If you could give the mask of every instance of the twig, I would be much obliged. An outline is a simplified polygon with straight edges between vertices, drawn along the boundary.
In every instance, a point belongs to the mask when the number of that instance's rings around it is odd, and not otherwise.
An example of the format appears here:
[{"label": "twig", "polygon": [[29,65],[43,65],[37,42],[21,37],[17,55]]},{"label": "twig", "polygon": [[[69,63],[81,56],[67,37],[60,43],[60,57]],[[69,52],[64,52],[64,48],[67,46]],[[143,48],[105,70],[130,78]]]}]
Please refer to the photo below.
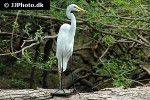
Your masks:
[{"label": "twig", "polygon": [[[41,37],[41,40],[36,42],[37,43],[32,43],[32,44],[23,48],[22,49],[22,55],[24,55],[24,51],[29,48],[39,44],[40,43],[45,39],[56,38],[57,36],[58,35],[54,36],[47,36]],[[31,40],[30,39],[30,41],[31,41]]]},{"label": "twig", "polygon": [[29,48],[39,44],[40,43],[42,42],[38,41],[36,43],[32,43],[32,44],[23,48],[22,49],[22,55],[24,55],[24,51]]},{"label": "twig", "polygon": [[[5,35],[12,35],[12,33],[8,33],[8,32],[0,32],[0,35],[4,36],[3,35],[5,36]],[[17,34],[13,34],[13,35],[17,36]],[[18,36],[19,36],[19,35]]]},{"label": "twig", "polygon": [[144,70],[150,75],[150,70],[145,67],[141,65],[138,66],[140,67]]},{"label": "twig", "polygon": [[148,44],[149,46],[150,44],[144,37],[143,37],[132,30],[131,30],[134,34],[144,42]]},{"label": "twig", "polygon": [[[14,34],[13,36],[15,29],[14,27],[13,27],[11,39],[11,52],[13,52],[13,38]],[[18,23],[17,22],[18,16],[20,12],[20,9],[17,13],[16,18],[14,24]]]},{"label": "twig", "polygon": [[146,44],[143,42],[139,41],[135,39],[130,38],[125,36],[120,36],[122,35],[115,34],[108,32],[100,30],[94,27],[90,24],[86,23],[87,25],[93,29],[93,30],[103,34],[111,35],[117,37],[118,37],[129,40],[135,42],[139,43],[140,44],[145,46],[146,47],[150,48],[150,45]]},{"label": "twig", "polygon": [[104,56],[107,52],[109,50],[110,46],[108,46],[104,53],[99,57],[100,62],[101,60],[101,58],[104,57]]},{"label": "twig", "polygon": [[64,10],[65,12],[66,9],[59,8],[52,5],[49,6],[58,10]]},{"label": "twig", "polygon": [[81,51],[79,50],[91,49],[91,47],[84,47],[80,48],[76,48],[72,51],[74,52]]},{"label": "twig", "polygon": [[126,78],[126,80],[130,80],[131,81],[139,84],[143,86],[144,86],[146,85],[138,81]]},{"label": "twig", "polygon": [[[11,36],[12,34],[12,33],[6,32],[0,32],[0,36]],[[27,39],[27,37],[21,35],[15,34],[13,34],[16,38],[19,37],[23,37],[21,38]]]},{"label": "twig", "polygon": [[[41,37],[41,40],[31,44],[31,45],[25,47],[18,51],[8,53],[2,54],[0,54],[0,56],[9,55],[17,54],[18,53],[22,52],[23,56],[24,55],[24,51],[27,49],[40,43],[45,39],[56,38],[58,36],[56,35],[54,36],[45,36]],[[30,41],[34,41],[32,40],[27,40]]]},{"label": "twig", "polygon": [[150,32],[150,29],[140,28],[133,27],[121,25],[117,26],[118,25],[112,25],[112,22],[111,24],[105,23],[101,23],[102,25],[115,28],[120,28],[131,29],[143,31],[147,31]]},{"label": "twig", "polygon": [[99,1],[100,0],[96,0],[98,4],[103,10],[107,10],[107,8],[102,5]]},{"label": "twig", "polygon": [[104,83],[109,81],[113,79],[110,79],[112,78],[105,80],[101,83],[100,82],[96,85],[93,87],[92,88],[92,89],[97,87],[102,84],[104,84]]},{"label": "twig", "polygon": [[[44,16],[40,16],[33,14],[28,14],[20,13],[19,16],[22,17],[30,17],[31,16],[35,18],[46,19],[46,20],[50,19],[54,21],[65,22],[66,23],[70,23],[70,20],[61,20],[54,17],[48,16],[46,16],[42,15]],[[0,13],[4,14],[6,17],[6,15],[9,16],[16,16],[18,14],[16,13],[9,12],[1,11],[0,12]],[[78,24],[83,24],[83,21],[77,21]]]},{"label": "twig", "polygon": [[24,46],[26,42],[34,42],[36,40],[23,40],[23,45],[22,43],[21,48]]},{"label": "twig", "polygon": [[13,55],[21,52],[23,50],[21,50],[17,51],[8,53],[0,54],[0,56],[11,55]]},{"label": "twig", "polygon": [[[141,19],[143,18],[139,18],[127,17],[118,16],[108,15],[104,15],[106,16],[102,15],[99,17],[109,17],[121,19],[130,20],[141,21],[149,23],[149,21],[145,20],[143,19],[145,18]],[[146,17],[148,20],[150,17]]]},{"label": "twig", "polygon": [[135,48],[136,42],[133,42],[129,47],[127,51],[127,53],[131,53],[130,52],[133,48],[134,46]]},{"label": "twig", "polygon": [[126,39],[121,39],[119,40],[115,40],[115,42],[120,43],[130,43],[134,41],[130,41]]}]

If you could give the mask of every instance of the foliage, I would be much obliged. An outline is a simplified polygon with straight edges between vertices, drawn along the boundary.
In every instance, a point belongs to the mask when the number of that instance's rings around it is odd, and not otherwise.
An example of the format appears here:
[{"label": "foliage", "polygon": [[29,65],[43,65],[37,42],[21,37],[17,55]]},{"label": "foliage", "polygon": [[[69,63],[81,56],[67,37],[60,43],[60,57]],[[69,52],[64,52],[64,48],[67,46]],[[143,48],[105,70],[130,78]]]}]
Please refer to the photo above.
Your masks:
[{"label": "foliage", "polygon": [[[124,57],[119,58],[112,56],[111,55],[110,59],[102,59],[101,63],[99,63],[99,64],[94,67],[96,71],[96,73],[100,73],[98,74],[109,77],[112,77],[113,81],[113,85],[118,86],[122,86],[122,85],[126,87],[130,86],[132,85],[132,81],[128,80],[129,79],[133,76],[132,75],[136,69],[135,65],[133,64],[132,60],[127,57],[124,58]],[[98,67],[99,65],[100,64],[104,65],[100,68]]]},{"label": "foliage", "polygon": [[[25,54],[21,58],[17,58],[17,62],[16,62],[17,64],[22,64],[22,63],[28,64],[32,66],[34,66],[38,68],[41,68],[41,69],[48,69],[51,68],[51,66],[56,63],[56,57],[54,56],[54,57],[49,57],[49,60],[47,60],[46,62],[43,63],[41,61],[43,61],[43,59],[39,57],[40,58],[38,62],[34,62],[33,58],[31,57],[31,52],[27,52],[26,50]],[[40,60],[42,60],[40,61]]]},{"label": "foliage", "polygon": [[36,37],[33,39],[37,41],[39,37],[40,39],[43,33],[42,28],[39,24],[39,29],[35,32],[35,36]]},{"label": "foliage", "polygon": [[6,66],[7,65],[5,65],[2,63],[0,63],[0,72],[1,74],[4,70]]},{"label": "foliage", "polygon": [[108,45],[112,43],[114,43],[115,39],[113,36],[109,35],[105,35],[102,39],[102,42]]},{"label": "foliage", "polygon": [[18,88],[27,88],[25,87],[29,84],[27,83],[22,79],[17,79],[13,78],[15,79],[12,78],[11,80],[13,87]]},{"label": "foliage", "polygon": [[23,32],[27,34],[29,38],[30,37],[31,39],[29,31],[31,31],[31,23],[27,22],[29,23],[26,23],[25,28],[24,27]]},{"label": "foliage", "polygon": [[5,65],[2,63],[0,63],[0,68],[1,70],[5,68]]}]

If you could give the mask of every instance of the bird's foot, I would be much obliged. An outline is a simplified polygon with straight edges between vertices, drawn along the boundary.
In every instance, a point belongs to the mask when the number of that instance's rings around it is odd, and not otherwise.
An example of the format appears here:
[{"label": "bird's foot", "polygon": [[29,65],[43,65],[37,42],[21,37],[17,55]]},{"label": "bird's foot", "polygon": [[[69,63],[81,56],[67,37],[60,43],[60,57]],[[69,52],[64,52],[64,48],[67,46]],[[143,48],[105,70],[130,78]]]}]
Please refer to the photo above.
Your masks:
[{"label": "bird's foot", "polygon": [[61,88],[59,89],[54,93],[62,94],[65,94],[65,90]]},{"label": "bird's foot", "polygon": [[75,88],[74,87],[72,93],[76,93],[75,94],[77,93],[78,95],[79,92],[80,91]]},{"label": "bird's foot", "polygon": [[66,91],[63,89],[58,89],[55,93],[51,93],[52,96],[67,96],[71,94],[71,93]]},{"label": "bird's foot", "polygon": [[55,92],[50,94],[53,96],[51,97],[58,96],[66,96],[66,94],[64,90],[65,89],[59,89]]}]

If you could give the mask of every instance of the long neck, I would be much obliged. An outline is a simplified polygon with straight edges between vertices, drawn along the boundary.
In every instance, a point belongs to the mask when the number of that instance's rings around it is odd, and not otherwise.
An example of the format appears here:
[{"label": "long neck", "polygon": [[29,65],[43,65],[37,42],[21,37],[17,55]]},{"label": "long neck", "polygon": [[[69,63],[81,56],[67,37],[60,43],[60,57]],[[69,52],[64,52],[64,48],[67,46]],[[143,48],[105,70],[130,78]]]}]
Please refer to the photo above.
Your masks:
[{"label": "long neck", "polygon": [[73,35],[74,37],[76,30],[76,19],[73,13],[70,12],[72,11],[67,10],[66,14],[69,19],[71,19],[71,26],[69,31],[70,35]]}]

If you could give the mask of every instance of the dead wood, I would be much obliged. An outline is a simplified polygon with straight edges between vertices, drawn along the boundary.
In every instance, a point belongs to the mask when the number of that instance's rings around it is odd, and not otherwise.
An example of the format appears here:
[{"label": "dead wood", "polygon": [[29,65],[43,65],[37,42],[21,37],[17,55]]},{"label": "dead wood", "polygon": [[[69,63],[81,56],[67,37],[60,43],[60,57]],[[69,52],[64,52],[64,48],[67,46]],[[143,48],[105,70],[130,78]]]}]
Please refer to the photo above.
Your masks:
[{"label": "dead wood", "polygon": [[[123,87],[115,88],[106,88],[99,91],[87,93],[82,93],[74,94],[67,96],[60,97],[56,96],[53,97],[51,94],[57,91],[56,89],[39,89],[35,90],[33,89],[15,90],[0,90],[0,100],[33,100],[150,100],[150,86],[146,86],[148,87],[142,87],[130,88],[124,89]],[[67,94],[68,93],[72,91],[71,90],[65,90]]]},{"label": "dead wood", "polygon": [[[68,88],[72,86],[73,84],[72,77],[73,74],[74,80],[75,82],[79,82],[78,81],[83,79],[89,76],[89,74],[86,74],[87,72],[90,72],[90,70],[83,68],[79,68],[72,72],[72,74],[71,76],[71,72],[66,78],[63,79],[63,88]],[[86,75],[81,74],[84,73],[86,73],[84,74]]]},{"label": "dead wood", "polygon": [[92,90],[97,91],[100,89],[98,87],[94,87],[94,84],[93,84],[89,81],[85,79],[81,79],[80,82],[82,84]]},{"label": "dead wood", "polygon": [[[86,86],[86,87],[91,89],[92,90],[96,91],[100,89],[98,87],[94,87],[94,84],[87,80],[85,79],[88,77],[90,77],[91,73],[90,74],[90,70],[83,68],[80,68],[76,69],[75,72],[74,70],[72,74],[73,74],[74,79],[75,83],[79,82],[81,85]],[[74,84],[72,80],[72,76],[71,73],[63,80],[63,88],[70,88],[70,87],[74,85],[72,84]]]}]

